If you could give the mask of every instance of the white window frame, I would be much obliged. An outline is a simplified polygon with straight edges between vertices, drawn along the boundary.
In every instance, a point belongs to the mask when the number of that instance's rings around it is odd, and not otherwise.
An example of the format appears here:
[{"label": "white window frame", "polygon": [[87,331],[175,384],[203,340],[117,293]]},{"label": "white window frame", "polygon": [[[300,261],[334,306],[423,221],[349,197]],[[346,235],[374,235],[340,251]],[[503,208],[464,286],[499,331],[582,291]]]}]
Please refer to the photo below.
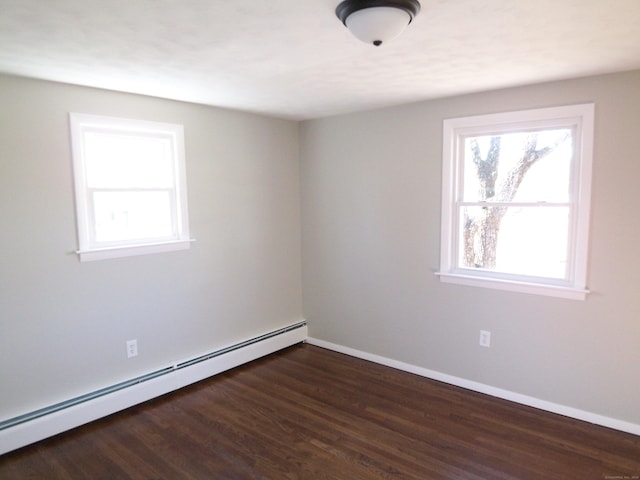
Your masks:
[{"label": "white window frame", "polygon": [[[443,121],[443,167],[440,270],[437,274],[442,282],[580,300],[584,300],[589,292],[586,287],[588,251],[594,124],[594,103],[448,119]],[[572,168],[570,199],[570,235],[568,257],[569,264],[567,278],[562,280],[516,275],[504,275],[497,272],[464,268],[457,265],[459,242],[458,204],[461,200],[463,151],[462,143],[467,136],[507,133],[538,128],[571,128],[574,132],[574,156]]]},{"label": "white window frame", "polygon": [[[148,121],[77,113],[69,113],[76,205],[76,215],[79,247],[76,251],[81,262],[113,258],[189,249],[191,241],[189,233],[184,138],[184,129],[182,125]],[[174,184],[170,189],[173,226],[173,234],[167,238],[141,239],[114,242],[99,242],[95,240],[95,221],[91,205],[92,190],[88,186],[87,182],[85,148],[85,133],[114,133],[130,135],[140,138],[161,138],[169,141],[173,166]]]}]

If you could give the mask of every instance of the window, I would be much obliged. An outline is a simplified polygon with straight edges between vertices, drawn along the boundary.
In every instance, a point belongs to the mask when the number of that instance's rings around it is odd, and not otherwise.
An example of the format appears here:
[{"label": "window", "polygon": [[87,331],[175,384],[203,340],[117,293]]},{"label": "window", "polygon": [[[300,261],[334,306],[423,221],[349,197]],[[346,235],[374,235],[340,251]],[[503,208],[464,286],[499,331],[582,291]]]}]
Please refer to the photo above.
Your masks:
[{"label": "window", "polygon": [[586,283],[594,109],[593,104],[578,105],[444,120],[443,128],[443,182],[440,280],[446,282],[578,299],[584,299],[587,293]]},{"label": "window", "polygon": [[183,127],[179,125],[70,113],[70,121],[74,172],[80,259],[84,261],[185,249],[190,245],[187,211]]}]

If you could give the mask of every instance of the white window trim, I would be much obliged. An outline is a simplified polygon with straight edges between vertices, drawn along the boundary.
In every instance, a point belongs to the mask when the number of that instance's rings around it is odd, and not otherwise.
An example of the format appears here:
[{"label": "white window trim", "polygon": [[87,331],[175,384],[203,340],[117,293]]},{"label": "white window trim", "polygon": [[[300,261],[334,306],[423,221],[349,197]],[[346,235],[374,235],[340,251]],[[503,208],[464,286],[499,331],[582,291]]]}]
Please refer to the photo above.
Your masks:
[{"label": "white window trim", "polygon": [[[443,121],[443,167],[440,270],[437,274],[442,282],[542,295],[579,300],[584,300],[589,292],[586,286],[588,250],[594,127],[594,103],[567,106],[449,119]],[[488,127],[495,127],[496,132],[503,133],[532,127],[537,123],[549,128],[552,123],[559,127],[568,126],[577,130],[575,143],[577,163],[572,180],[574,192],[573,200],[579,207],[572,223],[573,247],[570,251],[572,267],[571,277],[566,284],[520,276],[507,276],[456,267],[457,232],[456,203],[459,193],[458,177],[459,159],[458,150],[460,135],[486,134]]]},{"label": "white window trim", "polygon": [[196,242],[193,238],[186,240],[180,240],[174,241],[121,246],[102,248],[97,248],[89,250],[77,250],[76,252],[80,257],[81,261],[90,261],[121,257],[125,257],[158,253],[190,249],[190,243]]},{"label": "white window trim", "polygon": [[[194,240],[190,238],[188,219],[184,135],[184,129],[182,125],[77,113],[69,113],[72,154],[73,159],[76,212],[79,248],[75,251],[82,262],[189,249]],[[175,162],[176,220],[177,239],[131,242],[108,245],[102,245],[92,242],[90,204],[87,196],[88,191],[84,155],[84,132],[97,130],[136,133],[143,135],[161,135],[171,138]]]}]

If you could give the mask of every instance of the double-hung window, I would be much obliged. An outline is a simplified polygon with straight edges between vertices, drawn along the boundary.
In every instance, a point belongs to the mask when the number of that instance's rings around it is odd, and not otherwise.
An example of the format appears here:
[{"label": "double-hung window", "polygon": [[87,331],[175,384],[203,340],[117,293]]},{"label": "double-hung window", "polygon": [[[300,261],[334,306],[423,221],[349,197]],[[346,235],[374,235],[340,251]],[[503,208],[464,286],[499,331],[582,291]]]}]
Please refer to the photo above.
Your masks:
[{"label": "double-hung window", "polygon": [[188,223],[183,129],[181,125],[72,113],[70,120],[75,186],[79,247],[78,253],[82,261],[186,249],[190,243]]},{"label": "double-hung window", "polygon": [[443,181],[440,279],[446,282],[578,299],[584,299],[587,292],[586,285],[594,111],[593,104],[569,106],[444,120],[443,128]]}]

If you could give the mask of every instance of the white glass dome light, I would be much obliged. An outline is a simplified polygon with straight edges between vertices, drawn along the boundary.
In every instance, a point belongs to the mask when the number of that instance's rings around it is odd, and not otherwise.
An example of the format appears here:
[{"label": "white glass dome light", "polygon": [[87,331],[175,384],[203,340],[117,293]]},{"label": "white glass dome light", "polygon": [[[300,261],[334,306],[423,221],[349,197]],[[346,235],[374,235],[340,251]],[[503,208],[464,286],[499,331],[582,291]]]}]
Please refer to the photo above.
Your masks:
[{"label": "white glass dome light", "polygon": [[336,7],[336,15],[351,32],[357,38],[364,42],[378,46],[400,35],[413,19],[420,9],[420,3],[416,0],[345,0]]}]

